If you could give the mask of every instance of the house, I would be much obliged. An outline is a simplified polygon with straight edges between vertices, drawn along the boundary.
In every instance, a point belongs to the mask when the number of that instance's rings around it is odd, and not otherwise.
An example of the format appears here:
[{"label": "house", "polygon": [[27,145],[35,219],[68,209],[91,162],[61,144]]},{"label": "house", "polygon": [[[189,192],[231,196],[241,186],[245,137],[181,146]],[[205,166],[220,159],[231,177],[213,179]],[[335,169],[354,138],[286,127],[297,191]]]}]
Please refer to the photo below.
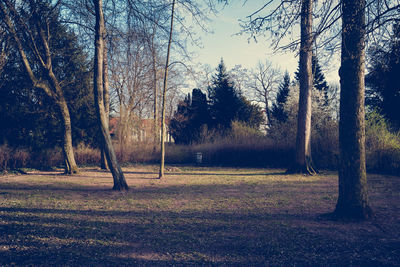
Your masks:
[{"label": "house", "polygon": [[[109,121],[109,129],[111,137],[115,140],[120,140],[125,139],[126,141],[137,142],[153,142],[153,128],[154,120],[146,118],[147,119],[141,119],[124,126],[121,122],[120,117],[111,117]],[[167,120],[166,125],[167,130],[165,139],[163,140],[166,142],[174,142],[172,137],[169,131],[169,120]],[[159,123],[159,128],[160,130],[159,135],[161,139],[161,123]]]}]

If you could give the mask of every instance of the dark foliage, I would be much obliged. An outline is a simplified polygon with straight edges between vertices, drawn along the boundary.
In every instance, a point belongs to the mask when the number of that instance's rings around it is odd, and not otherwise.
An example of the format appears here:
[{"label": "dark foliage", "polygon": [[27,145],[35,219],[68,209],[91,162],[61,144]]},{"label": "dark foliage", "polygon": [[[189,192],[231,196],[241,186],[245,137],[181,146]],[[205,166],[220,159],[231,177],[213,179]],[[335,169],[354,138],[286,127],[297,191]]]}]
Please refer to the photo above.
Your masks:
[{"label": "dark foliage", "polygon": [[211,127],[213,128],[220,129],[224,131],[230,128],[232,121],[240,121],[246,123],[249,127],[258,128],[263,120],[261,109],[257,106],[252,104],[235,88],[234,83],[230,81],[226,68],[222,59],[217,68],[217,74],[213,76],[213,85],[208,88],[209,106],[212,121],[211,122]]},{"label": "dark foliage", "polygon": [[181,144],[202,143],[207,135],[208,129],[212,129],[222,135],[226,135],[229,131],[233,121],[240,121],[253,128],[258,128],[264,120],[260,107],[251,103],[238,91],[230,80],[222,60],[217,69],[217,73],[213,78],[213,86],[208,88],[209,100],[208,102],[206,96],[200,89],[193,89],[192,96],[189,93],[185,98],[185,100],[180,102],[176,111],[170,123],[170,131],[176,143]]},{"label": "dark foliage", "polygon": [[366,83],[367,87],[366,94],[366,105],[374,109],[378,109],[385,117],[396,129],[400,129],[400,114],[399,110],[400,104],[400,81],[399,77],[400,71],[400,25],[394,25],[394,33],[388,50],[383,47],[373,47],[369,52],[371,64],[369,68],[369,72],[366,76]]},{"label": "dark foliage", "polygon": [[276,101],[273,105],[271,111],[271,113],[275,120],[279,122],[284,122],[288,119],[288,115],[284,108],[284,106],[287,100],[290,90],[290,77],[288,72],[286,71],[282,82],[279,86],[277,95],[276,100]]},{"label": "dark foliage", "polygon": [[[8,59],[1,74],[0,93],[0,144],[6,143],[13,147],[28,147],[34,150],[54,147],[62,142],[62,124],[60,120],[59,111],[52,100],[39,89],[33,87],[25,71],[18,53],[12,44],[10,48]],[[56,10],[48,10],[48,6],[42,4],[41,9],[36,12],[55,12],[51,16],[45,15],[51,19],[50,31],[51,36],[50,43],[52,53],[52,62],[54,73],[62,84],[69,107],[72,124],[72,132],[74,143],[84,142],[88,144],[95,143],[97,129],[95,125],[95,119],[89,65],[86,55],[78,44],[75,34],[68,28],[59,22]],[[44,75],[37,66],[32,69],[40,78]],[[34,67],[39,65],[34,63],[34,58],[29,50],[27,54]],[[33,20],[36,16],[29,16]]]},{"label": "dark foliage", "polygon": [[181,144],[187,144],[201,142],[202,136],[202,132],[207,131],[207,125],[210,121],[210,116],[208,110],[206,95],[199,89],[193,89],[192,94],[192,98],[189,93],[182,102],[178,103],[178,107],[170,123],[170,130],[173,137],[176,143]]},{"label": "dark foliage", "polygon": [[[329,87],[320,66],[318,59],[314,54],[312,57],[312,64],[313,84],[315,89],[321,92],[323,92],[324,96],[324,105],[328,105],[329,100],[328,99],[328,95]],[[299,66],[297,70],[295,73],[295,79],[298,83],[299,79]]]}]

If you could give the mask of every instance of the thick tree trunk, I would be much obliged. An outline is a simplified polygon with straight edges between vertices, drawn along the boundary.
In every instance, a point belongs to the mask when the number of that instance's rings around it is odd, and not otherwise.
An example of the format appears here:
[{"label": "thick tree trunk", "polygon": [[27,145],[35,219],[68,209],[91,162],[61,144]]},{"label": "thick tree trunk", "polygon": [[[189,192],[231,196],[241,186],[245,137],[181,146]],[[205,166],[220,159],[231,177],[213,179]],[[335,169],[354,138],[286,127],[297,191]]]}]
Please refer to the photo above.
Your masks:
[{"label": "thick tree trunk", "polygon": [[367,219],[371,214],[371,210],[368,204],[366,169],[365,156],[365,120],[364,99],[365,87],[364,83],[365,65],[365,0],[343,0],[342,5],[342,49],[340,75],[341,92],[340,97],[340,112],[339,135],[340,154],[339,177],[339,195],[338,200],[334,214],[339,217],[358,219]]},{"label": "thick tree trunk", "polygon": [[162,105],[161,126],[161,158],[160,162],[159,179],[162,179],[164,176],[165,152],[165,143],[164,141],[166,133],[165,119],[166,105],[166,97],[167,83],[168,77],[169,61],[170,51],[172,40],[173,25],[174,19],[174,14],[175,0],[173,0],[172,5],[171,18],[170,31],[167,51],[167,55],[165,69],[163,85]]},{"label": "thick tree trunk", "polygon": [[65,99],[58,101],[57,105],[58,105],[63,123],[63,152],[65,160],[65,173],[68,174],[74,174],[79,172],[79,170],[75,160],[74,155],[72,143],[71,124],[70,114]]},{"label": "thick tree trunk", "polygon": [[[105,110],[106,121],[108,126],[106,127],[109,127],[109,120],[110,106],[109,89],[108,68],[107,48],[107,44],[106,39],[103,39],[103,98]],[[106,170],[108,169],[108,166],[105,153],[105,145],[103,141],[101,144],[101,169]]]},{"label": "thick tree trunk", "polygon": [[109,132],[103,96],[103,66],[104,44],[103,34],[105,33],[104,22],[104,17],[102,7],[102,0],[94,0],[96,19],[95,34],[95,51],[94,84],[94,93],[96,110],[99,123],[104,144],[105,152],[108,164],[113,176],[114,184],[113,190],[128,190],[128,186],[120,166],[117,161]]},{"label": "thick tree trunk", "polygon": [[312,44],[313,40],[312,27],[312,10],[313,0],[302,0],[301,25],[301,34],[300,57],[299,79],[300,85],[298,116],[298,120],[296,141],[295,160],[294,164],[286,171],[289,173],[303,173],[312,175],[316,173],[312,160],[311,153],[311,123],[312,105],[311,94],[313,85],[312,66]]}]

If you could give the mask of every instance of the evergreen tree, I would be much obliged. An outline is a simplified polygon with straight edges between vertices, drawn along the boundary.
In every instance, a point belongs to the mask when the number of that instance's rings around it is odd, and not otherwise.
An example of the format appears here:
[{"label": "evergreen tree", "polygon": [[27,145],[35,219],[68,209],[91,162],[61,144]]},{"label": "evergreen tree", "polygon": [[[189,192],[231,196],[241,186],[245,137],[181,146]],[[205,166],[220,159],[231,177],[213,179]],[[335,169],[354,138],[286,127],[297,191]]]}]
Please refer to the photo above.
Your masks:
[{"label": "evergreen tree", "polygon": [[193,89],[192,95],[188,94],[183,101],[180,102],[176,111],[170,123],[170,131],[176,143],[190,144],[191,143],[199,143],[203,141],[204,133],[208,128],[219,130],[221,134],[226,134],[231,127],[232,121],[239,121],[253,128],[258,128],[264,120],[263,113],[259,106],[251,103],[242,95],[238,91],[230,80],[225,67],[223,60],[218,66],[216,75],[213,76],[213,86],[208,87],[209,98],[208,102],[206,96],[200,89]]},{"label": "evergreen tree", "polygon": [[[320,66],[318,59],[314,54],[312,57],[312,64],[313,84],[314,88],[324,94],[324,105],[328,105],[328,95],[329,87]],[[295,81],[299,82],[299,66],[297,70],[295,73]]]},{"label": "evergreen tree", "polygon": [[290,77],[288,72],[286,71],[282,82],[279,86],[277,95],[276,100],[272,107],[272,111],[271,112],[273,117],[279,122],[284,122],[287,120],[288,116],[284,108],[288,96],[290,91]]},{"label": "evergreen tree", "polygon": [[[35,151],[51,148],[62,144],[63,136],[62,122],[59,115],[59,111],[56,105],[42,90],[33,87],[25,71],[16,47],[10,46],[9,56],[0,77],[0,124],[0,144],[5,143],[14,147],[28,147]],[[96,143],[97,126],[95,124],[95,117],[93,103],[92,88],[90,82],[91,75],[87,56],[79,45],[75,34],[68,28],[60,23],[56,17],[53,21],[50,31],[51,36],[49,45],[52,49],[52,67],[56,76],[63,81],[63,90],[70,112],[72,132],[72,138],[75,145],[80,142],[92,145]],[[43,71],[35,67],[34,72],[39,77],[45,76]],[[27,56],[30,58],[34,56],[28,51]]]},{"label": "evergreen tree", "polygon": [[212,86],[208,87],[208,95],[210,102],[210,109],[213,122],[213,127],[220,127],[224,129],[228,129],[232,121],[237,118],[240,107],[241,102],[239,96],[234,87],[233,83],[229,80],[229,76],[226,69],[225,65],[222,59],[217,68],[217,74],[213,76],[212,82]]},{"label": "evergreen tree", "polygon": [[202,142],[202,129],[210,122],[210,118],[208,110],[207,103],[206,95],[202,93],[200,89],[193,89],[192,94],[192,98],[189,93],[182,102],[180,102],[176,111],[173,118],[171,120],[169,127],[172,135],[176,143],[186,144]]},{"label": "evergreen tree", "polygon": [[189,144],[191,140],[190,139],[189,127],[190,115],[190,94],[188,94],[183,101],[180,101],[176,110],[173,117],[170,122],[169,125],[170,132],[172,136],[177,144]]},{"label": "evergreen tree", "polygon": [[399,77],[400,71],[400,24],[393,25],[394,32],[389,49],[385,49],[382,47],[375,47],[369,51],[371,62],[371,67],[369,68],[369,72],[366,76],[366,83],[367,87],[366,96],[366,104],[370,107],[379,109],[395,128],[400,129],[400,114],[399,110],[400,102],[400,81]]},{"label": "evergreen tree", "polygon": [[236,120],[241,121],[252,127],[258,128],[263,120],[261,110],[245,99],[238,90],[234,87],[234,83],[230,81],[225,65],[222,59],[217,68],[217,73],[213,76],[212,85],[208,89],[208,93],[211,118],[212,122],[210,126],[225,131],[231,127],[231,123]]}]

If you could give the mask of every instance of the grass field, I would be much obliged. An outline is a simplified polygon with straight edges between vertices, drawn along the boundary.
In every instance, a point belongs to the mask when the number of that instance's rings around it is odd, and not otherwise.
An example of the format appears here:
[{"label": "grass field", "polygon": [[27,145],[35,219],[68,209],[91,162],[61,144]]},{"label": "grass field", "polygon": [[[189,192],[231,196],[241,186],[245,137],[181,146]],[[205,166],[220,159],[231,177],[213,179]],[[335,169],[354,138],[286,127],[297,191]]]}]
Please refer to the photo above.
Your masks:
[{"label": "grass field", "polygon": [[124,169],[127,180],[131,188],[129,192],[112,192],[112,179],[110,174],[94,168],[83,169],[79,175],[68,177],[56,172],[31,171],[28,175],[0,175],[0,266],[19,265],[80,265],[84,266],[161,265],[211,265],[250,266],[273,265],[400,266],[400,177],[391,176],[369,175],[370,201],[376,217],[366,222],[344,222],[323,220],[318,215],[333,211],[337,196],[337,174],[325,173],[313,177],[285,175],[282,170],[185,167],[168,168],[166,179],[158,181],[156,166],[135,166]]}]

